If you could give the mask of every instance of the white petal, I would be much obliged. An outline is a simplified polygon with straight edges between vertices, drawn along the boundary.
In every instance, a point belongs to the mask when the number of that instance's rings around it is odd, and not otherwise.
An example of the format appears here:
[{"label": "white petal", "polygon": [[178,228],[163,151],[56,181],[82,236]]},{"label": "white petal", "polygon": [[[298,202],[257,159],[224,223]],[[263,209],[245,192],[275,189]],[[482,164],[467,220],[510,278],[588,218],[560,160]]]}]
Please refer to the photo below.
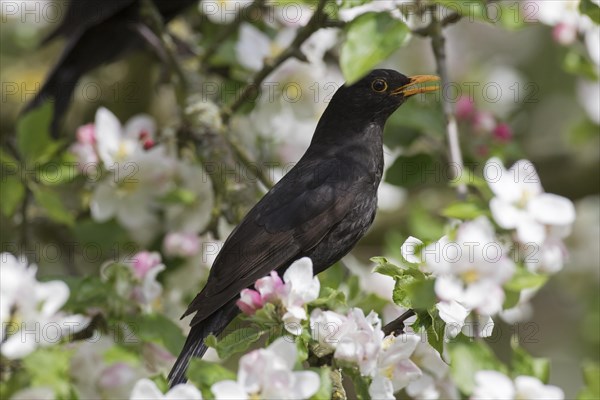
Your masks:
[{"label": "white petal", "polygon": [[478,371],[475,376],[475,388],[471,397],[472,400],[485,400],[514,399],[515,395],[514,387],[512,382],[508,377],[501,373],[496,371]]},{"label": "white petal", "polygon": [[91,214],[93,219],[98,222],[105,222],[114,216],[116,212],[118,202],[115,191],[108,181],[102,181],[95,188],[91,198],[90,207]]},{"label": "white petal", "polygon": [[136,141],[140,139],[140,134],[143,132],[147,134],[149,139],[154,139],[156,129],[156,125],[153,118],[148,115],[143,114],[139,114],[129,119],[124,128],[124,136],[128,138]]},{"label": "white petal", "polygon": [[320,385],[320,379],[319,375],[315,372],[311,371],[302,371],[293,373],[294,378],[294,386],[291,395],[292,398],[296,398],[307,399],[314,395],[319,389]]},{"label": "white petal", "polygon": [[437,296],[441,299],[448,302],[457,301],[461,301],[464,294],[462,281],[455,277],[450,275],[445,275],[437,278],[434,285],[434,289]]},{"label": "white petal", "polygon": [[244,400],[249,399],[248,395],[241,385],[234,381],[228,380],[218,382],[212,385],[211,390],[214,395],[216,400],[226,400],[237,399]]},{"label": "white petal", "polygon": [[527,207],[530,214],[539,222],[546,225],[557,225],[562,226],[572,224],[575,220],[575,209],[573,203],[568,199],[564,197],[548,193],[544,193],[535,197],[530,200]]},{"label": "white petal", "polygon": [[528,215],[523,215],[519,221],[517,225],[517,237],[520,242],[526,244],[532,243],[539,244],[543,243],[546,237],[546,231],[544,225],[536,221]]},{"label": "white petal", "polygon": [[295,343],[288,338],[282,337],[274,341],[267,349],[272,352],[283,361],[287,368],[291,370],[294,366],[296,362],[297,356],[297,351]]},{"label": "white petal", "polygon": [[240,27],[240,39],[236,44],[235,48],[238,61],[241,65],[248,69],[257,71],[261,69],[264,63],[265,58],[269,56],[271,52],[271,41],[267,35],[249,23],[242,23]]},{"label": "white petal", "polygon": [[512,229],[516,227],[523,213],[522,211],[517,208],[511,203],[504,200],[498,197],[495,197],[490,200],[490,209],[492,213],[493,218],[499,226],[505,229]]},{"label": "white petal", "polygon": [[401,253],[405,260],[411,263],[421,263],[420,251],[416,251],[423,245],[422,241],[410,235],[407,240],[402,244],[401,249]]},{"label": "white petal", "polygon": [[395,400],[393,384],[390,379],[380,375],[378,375],[373,378],[371,385],[369,387],[369,394],[372,399],[383,400]]},{"label": "white petal", "polygon": [[202,400],[202,395],[198,389],[191,384],[187,383],[185,384],[178,384],[168,391],[164,398],[166,400],[177,400],[181,399],[198,400]]},{"label": "white petal", "polygon": [[99,155],[104,164],[107,168],[111,167],[115,162],[114,155],[118,152],[121,140],[122,140],[122,128],[120,122],[112,112],[101,106],[96,112],[95,123],[97,146]]},{"label": "white petal", "polygon": [[484,177],[495,196],[507,202],[511,203],[516,201],[522,196],[521,189],[518,183],[505,168],[501,160],[495,157],[488,160],[485,165],[483,173],[484,173]]},{"label": "white petal", "polygon": [[558,387],[549,385],[545,385],[537,378],[529,376],[519,376],[515,379],[516,393],[516,397],[519,399],[534,400],[560,400],[564,399],[564,392]]},{"label": "white petal", "polygon": [[[26,327],[12,335],[4,342],[0,348],[2,355],[9,359],[19,359],[24,357],[34,351],[38,344],[40,338],[39,335],[39,328],[34,325],[29,329]],[[25,334],[24,330],[31,333]]]},{"label": "white petal", "polygon": [[446,322],[446,331],[450,337],[455,337],[459,333],[463,326],[465,320],[469,313],[469,310],[456,301],[451,301],[447,302],[440,302],[436,304],[436,308],[438,309],[440,318]]},{"label": "white petal", "polygon": [[130,398],[132,400],[157,399],[159,400],[164,398],[162,392],[158,388],[154,382],[148,379],[140,379],[135,385],[131,393]]}]

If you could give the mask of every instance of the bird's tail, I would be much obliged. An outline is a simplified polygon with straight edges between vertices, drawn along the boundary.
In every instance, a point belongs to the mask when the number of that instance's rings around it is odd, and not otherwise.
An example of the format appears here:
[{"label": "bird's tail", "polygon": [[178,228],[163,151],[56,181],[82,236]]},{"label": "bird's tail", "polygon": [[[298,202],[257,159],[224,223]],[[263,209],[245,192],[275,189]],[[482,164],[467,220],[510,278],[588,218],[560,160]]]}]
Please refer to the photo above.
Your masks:
[{"label": "bird's tail", "polygon": [[211,334],[219,335],[235,317],[239,312],[234,299],[200,323],[192,327],[185,343],[177,359],[168,376],[169,386],[172,387],[176,385],[187,381],[186,374],[187,368],[192,357],[202,357],[208,348],[204,343],[204,339]]}]

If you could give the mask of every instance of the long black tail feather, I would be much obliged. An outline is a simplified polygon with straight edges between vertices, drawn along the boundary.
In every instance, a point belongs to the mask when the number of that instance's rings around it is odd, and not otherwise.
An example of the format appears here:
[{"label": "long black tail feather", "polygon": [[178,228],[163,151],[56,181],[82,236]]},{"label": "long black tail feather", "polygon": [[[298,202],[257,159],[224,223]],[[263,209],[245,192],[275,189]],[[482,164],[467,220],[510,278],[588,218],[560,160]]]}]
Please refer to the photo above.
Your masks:
[{"label": "long black tail feather", "polygon": [[236,305],[234,299],[203,321],[198,324],[193,326],[181,351],[176,361],[169,374],[168,378],[170,387],[187,382],[186,373],[190,361],[192,357],[202,357],[208,348],[204,343],[204,339],[211,334],[220,335],[227,326],[239,313],[239,309]]}]

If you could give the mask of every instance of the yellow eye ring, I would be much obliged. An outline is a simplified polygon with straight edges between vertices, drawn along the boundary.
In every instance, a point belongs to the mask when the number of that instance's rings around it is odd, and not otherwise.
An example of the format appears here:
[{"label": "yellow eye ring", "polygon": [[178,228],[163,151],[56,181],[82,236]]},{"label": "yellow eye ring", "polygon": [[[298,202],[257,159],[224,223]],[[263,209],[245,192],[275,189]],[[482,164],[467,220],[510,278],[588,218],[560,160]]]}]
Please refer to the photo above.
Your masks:
[{"label": "yellow eye ring", "polygon": [[381,79],[376,79],[372,82],[371,86],[372,90],[376,92],[383,92],[387,90],[388,86],[385,80]]}]

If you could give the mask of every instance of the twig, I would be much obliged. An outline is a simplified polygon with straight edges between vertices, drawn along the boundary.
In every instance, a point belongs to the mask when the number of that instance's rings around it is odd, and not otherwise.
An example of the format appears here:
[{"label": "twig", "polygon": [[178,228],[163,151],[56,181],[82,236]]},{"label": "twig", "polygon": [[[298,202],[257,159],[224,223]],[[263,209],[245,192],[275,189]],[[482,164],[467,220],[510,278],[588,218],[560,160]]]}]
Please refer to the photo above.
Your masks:
[{"label": "twig", "polygon": [[242,22],[248,19],[248,16],[253,14],[254,10],[260,10],[264,6],[265,0],[256,0],[245,9],[244,12],[239,12],[234,21],[227,25],[226,26],[206,50],[202,56],[203,68],[207,68],[207,63],[223,43],[223,42],[237,31]]},{"label": "twig", "polygon": [[307,25],[300,29],[291,45],[272,61],[266,63],[262,69],[254,76],[251,83],[248,84],[236,98],[233,103],[224,109],[223,114],[223,119],[226,124],[230,117],[251,98],[256,90],[260,90],[260,86],[266,77],[276,69],[277,67],[290,58],[295,57],[306,62],[306,58],[300,49],[301,45],[316,31],[324,25],[326,18],[323,13],[327,0],[319,0],[317,7]]},{"label": "twig", "polygon": [[[460,20],[460,16],[454,13],[449,15],[442,20],[438,20],[433,11],[431,24],[427,27],[416,31],[417,34],[430,37],[432,49],[435,57],[437,68],[437,72],[441,79],[442,89],[446,87],[449,83],[449,78],[446,61],[445,38],[442,31],[445,26]],[[453,104],[446,99],[442,94],[441,99],[446,121],[446,129],[448,140],[450,160],[456,167],[460,174],[464,169],[464,165],[459,140],[458,127],[455,115]],[[460,183],[457,188],[459,198],[464,199],[467,194],[467,188],[464,183]]]},{"label": "twig", "polygon": [[389,323],[382,328],[383,331],[386,336],[391,334],[404,333],[404,329],[405,327],[404,322],[409,318],[416,314],[413,310],[408,310],[395,320]]}]

